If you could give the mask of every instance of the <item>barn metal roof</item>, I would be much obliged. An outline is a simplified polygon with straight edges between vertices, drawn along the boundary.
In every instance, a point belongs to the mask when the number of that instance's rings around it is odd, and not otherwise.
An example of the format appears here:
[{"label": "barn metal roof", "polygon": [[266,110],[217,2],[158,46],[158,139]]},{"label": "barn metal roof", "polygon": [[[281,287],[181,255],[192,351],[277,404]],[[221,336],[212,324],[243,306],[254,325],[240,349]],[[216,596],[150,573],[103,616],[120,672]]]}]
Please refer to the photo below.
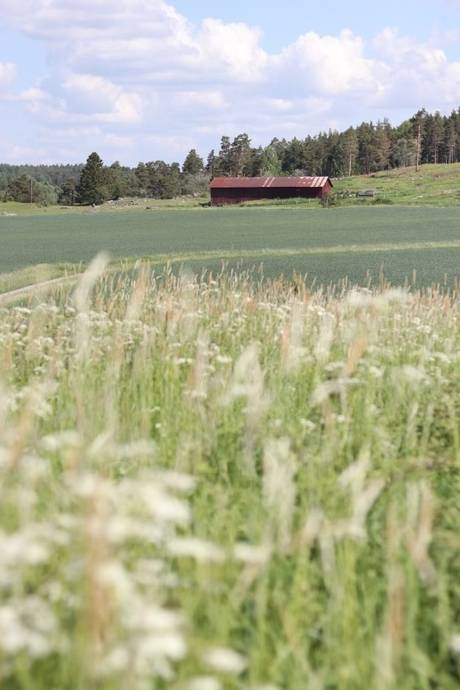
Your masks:
[{"label": "barn metal roof", "polygon": [[311,177],[303,176],[301,177],[216,177],[210,183],[210,189],[230,189],[253,188],[314,188],[321,188],[325,186],[328,181],[332,185],[329,177]]}]

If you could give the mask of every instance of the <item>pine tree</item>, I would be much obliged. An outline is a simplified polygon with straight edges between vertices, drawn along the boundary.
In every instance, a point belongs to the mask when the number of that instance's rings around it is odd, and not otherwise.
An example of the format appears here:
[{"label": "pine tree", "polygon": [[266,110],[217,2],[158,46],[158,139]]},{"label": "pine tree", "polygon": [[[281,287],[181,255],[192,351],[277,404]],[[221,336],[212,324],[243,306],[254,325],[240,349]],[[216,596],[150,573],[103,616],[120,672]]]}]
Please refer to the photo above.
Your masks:
[{"label": "pine tree", "polygon": [[425,126],[427,113],[425,109],[422,109],[415,114],[411,119],[413,126],[413,135],[415,139],[416,143],[416,169],[418,169],[422,160],[421,156],[422,152],[422,141],[424,133]]},{"label": "pine tree", "polygon": [[239,176],[248,174],[251,161],[251,141],[246,133],[237,135],[232,143],[229,151],[230,169],[230,173],[234,176]]},{"label": "pine tree", "polygon": [[383,123],[378,122],[377,126],[374,131],[372,144],[373,146],[373,168],[376,170],[384,170],[388,169],[389,165],[392,146],[391,135],[391,128],[389,128],[388,122],[384,121]]},{"label": "pine tree", "polygon": [[198,155],[196,150],[192,149],[187,156],[183,164],[182,168],[182,172],[185,174],[195,175],[202,172],[204,167],[203,159]]},{"label": "pine tree", "polygon": [[217,158],[214,163],[214,174],[219,175],[231,175],[231,139],[227,136],[223,136],[221,139],[221,145],[218,157]]},{"label": "pine tree", "polygon": [[103,203],[106,197],[107,192],[104,186],[105,182],[103,161],[97,153],[93,152],[88,158],[85,166],[82,171],[80,180],[77,191],[79,201],[83,204],[93,204],[97,205]]},{"label": "pine tree", "polygon": [[455,162],[455,156],[457,141],[457,135],[455,125],[455,121],[452,116],[448,119],[446,128],[445,139],[445,146],[447,154],[447,163],[451,164]]},{"label": "pine tree", "polygon": [[444,135],[444,122],[442,117],[440,113],[436,112],[433,119],[432,142],[432,160],[436,165],[441,159],[440,152]]},{"label": "pine tree", "polygon": [[345,159],[346,168],[346,172],[349,177],[353,174],[354,165],[358,154],[359,149],[357,136],[355,130],[351,127],[343,134],[343,151]]},{"label": "pine tree", "polygon": [[207,173],[212,177],[214,177],[214,172],[216,165],[216,158],[215,151],[216,150],[212,149],[209,154],[207,158],[207,160],[205,168],[206,173]]}]

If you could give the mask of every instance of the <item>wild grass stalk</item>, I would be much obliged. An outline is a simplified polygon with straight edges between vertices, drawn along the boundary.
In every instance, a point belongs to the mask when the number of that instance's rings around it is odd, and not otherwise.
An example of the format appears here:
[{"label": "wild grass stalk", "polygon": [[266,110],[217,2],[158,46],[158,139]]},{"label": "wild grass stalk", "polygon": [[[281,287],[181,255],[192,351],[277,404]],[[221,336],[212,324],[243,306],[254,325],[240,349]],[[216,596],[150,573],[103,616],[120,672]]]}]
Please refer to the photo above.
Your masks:
[{"label": "wild grass stalk", "polygon": [[459,490],[460,299],[441,290],[309,290],[299,281],[254,282],[253,277],[229,273],[218,276],[155,275],[139,266],[125,275],[104,273],[103,260],[93,264],[75,291],[66,290],[45,301],[0,309],[0,682],[4,688],[133,690],[146,688],[202,690],[235,689],[396,690],[458,687],[460,675]]}]

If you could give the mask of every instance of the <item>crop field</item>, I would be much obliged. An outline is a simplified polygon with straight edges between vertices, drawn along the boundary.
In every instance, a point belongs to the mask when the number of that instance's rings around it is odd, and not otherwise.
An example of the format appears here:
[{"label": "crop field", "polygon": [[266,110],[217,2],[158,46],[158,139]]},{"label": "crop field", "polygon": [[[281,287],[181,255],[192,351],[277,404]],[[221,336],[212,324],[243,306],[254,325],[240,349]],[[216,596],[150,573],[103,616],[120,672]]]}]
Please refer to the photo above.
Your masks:
[{"label": "crop field", "polygon": [[176,266],[185,265],[199,273],[203,268],[219,272],[223,261],[229,268],[262,269],[265,277],[291,276],[295,272],[318,284],[339,283],[345,279],[354,284],[377,284],[381,273],[390,283],[426,286],[434,283],[452,285],[460,273],[460,222],[457,208],[373,208],[312,209],[274,208],[160,210],[105,213],[0,218],[0,273],[11,273],[37,264],[76,265],[89,262],[99,251],[106,250],[114,259],[147,257],[154,266],[171,262]]},{"label": "crop field", "polygon": [[280,280],[257,283],[238,275],[206,280],[169,274],[159,283],[142,267],[123,274],[109,273],[102,257],[93,262],[76,287],[25,305],[0,308],[0,683],[13,690],[148,690],[382,690],[457,689],[460,681],[460,432],[460,303],[457,295],[401,289],[316,292]]}]

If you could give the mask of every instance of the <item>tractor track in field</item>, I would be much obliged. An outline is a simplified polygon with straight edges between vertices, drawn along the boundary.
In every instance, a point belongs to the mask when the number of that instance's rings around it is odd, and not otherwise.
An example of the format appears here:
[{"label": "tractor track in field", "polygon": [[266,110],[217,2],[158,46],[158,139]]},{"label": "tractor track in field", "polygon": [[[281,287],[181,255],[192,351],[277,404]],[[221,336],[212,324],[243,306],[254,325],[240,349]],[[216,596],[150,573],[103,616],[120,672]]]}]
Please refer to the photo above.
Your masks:
[{"label": "tractor track in field", "polygon": [[80,276],[77,275],[73,276],[66,276],[45,281],[15,289],[11,291],[0,294],[0,307],[6,306],[24,298],[32,297],[36,294],[40,294],[54,288],[58,288],[77,281]]}]

